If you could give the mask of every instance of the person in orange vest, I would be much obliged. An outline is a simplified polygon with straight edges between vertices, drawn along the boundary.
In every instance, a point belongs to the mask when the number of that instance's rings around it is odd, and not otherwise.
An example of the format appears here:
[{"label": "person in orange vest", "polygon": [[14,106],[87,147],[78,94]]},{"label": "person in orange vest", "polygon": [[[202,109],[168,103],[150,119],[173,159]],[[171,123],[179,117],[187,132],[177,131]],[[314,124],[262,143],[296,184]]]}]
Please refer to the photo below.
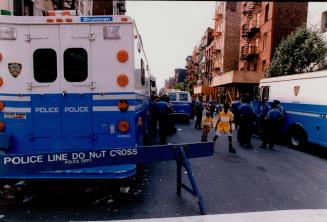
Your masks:
[{"label": "person in orange vest", "polygon": [[217,123],[215,127],[216,131],[216,134],[213,139],[213,143],[214,141],[215,143],[219,136],[224,136],[222,135],[228,136],[229,146],[229,152],[232,153],[236,153],[236,150],[233,148],[232,143],[232,123],[234,119],[233,113],[230,111],[229,110],[229,106],[226,102],[224,105],[224,110],[222,111],[218,114]]}]

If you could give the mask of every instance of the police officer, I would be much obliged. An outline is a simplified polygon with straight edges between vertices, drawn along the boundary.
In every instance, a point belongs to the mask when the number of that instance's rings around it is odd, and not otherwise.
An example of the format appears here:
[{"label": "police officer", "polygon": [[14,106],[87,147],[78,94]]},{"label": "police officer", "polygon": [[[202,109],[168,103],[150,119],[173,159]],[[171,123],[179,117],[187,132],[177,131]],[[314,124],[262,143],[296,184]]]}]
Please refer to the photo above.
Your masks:
[{"label": "police officer", "polygon": [[282,130],[284,122],[285,116],[285,111],[283,106],[281,105],[279,100],[274,100],[274,103],[276,103],[277,108],[283,116],[283,118],[280,118],[277,122],[277,134],[276,138],[277,136],[277,141],[275,142],[280,142],[280,140],[282,137]]},{"label": "police officer", "polygon": [[166,144],[168,127],[169,121],[168,116],[172,111],[169,105],[166,101],[166,97],[162,96],[159,101],[155,103],[155,112],[156,112],[159,123],[159,128],[160,144]]},{"label": "police officer", "polygon": [[195,128],[197,129],[201,129],[202,116],[204,108],[203,99],[203,98],[204,97],[200,96],[198,101],[196,102],[195,107],[195,113],[196,119]]},{"label": "police officer", "polygon": [[267,132],[267,137],[263,142],[262,148],[265,148],[267,143],[269,144],[269,149],[273,150],[274,145],[276,142],[280,130],[279,125],[279,121],[283,120],[284,117],[282,113],[278,110],[277,104],[275,101],[271,104],[271,108],[268,112],[266,117],[267,121],[267,127],[268,127],[270,132],[268,134]]},{"label": "police officer", "polygon": [[260,112],[258,116],[259,120],[259,128],[260,134],[262,141],[262,145],[259,147],[265,149],[266,147],[266,142],[268,138],[269,130],[268,122],[266,118],[268,113],[271,108],[267,101],[265,100],[263,100],[260,108]]},{"label": "police officer", "polygon": [[240,146],[248,148],[252,148],[251,140],[253,127],[253,123],[256,121],[257,117],[255,112],[250,104],[250,99],[249,95],[245,95],[242,99],[243,104],[239,106],[239,122],[238,137],[240,145]]},{"label": "police officer", "polygon": [[240,105],[242,104],[240,100],[239,101],[239,97],[236,97],[234,101],[232,102],[231,107],[231,112],[232,112],[234,116],[234,122],[236,131],[237,130],[239,126],[239,110],[238,110]]},{"label": "police officer", "polygon": [[159,97],[155,95],[154,94],[151,98],[150,107],[150,127],[152,136],[156,136],[155,135],[157,131],[157,125],[158,117],[157,117],[158,115],[156,109],[156,102],[160,101]]}]

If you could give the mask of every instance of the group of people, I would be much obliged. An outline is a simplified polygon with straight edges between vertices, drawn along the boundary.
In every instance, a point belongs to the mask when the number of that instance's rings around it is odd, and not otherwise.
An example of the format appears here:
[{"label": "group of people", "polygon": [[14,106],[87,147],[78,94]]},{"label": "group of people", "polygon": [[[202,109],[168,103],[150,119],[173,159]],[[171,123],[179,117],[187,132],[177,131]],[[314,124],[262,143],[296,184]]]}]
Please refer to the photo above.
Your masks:
[{"label": "group of people", "polygon": [[[260,135],[262,139],[262,143],[261,148],[266,149],[268,144],[268,149],[273,149],[275,142],[276,144],[277,139],[281,132],[285,114],[283,108],[278,100],[274,100],[270,105],[264,100],[258,115],[257,115],[251,103],[251,100],[249,96],[244,96],[241,102],[238,98],[230,105],[225,102],[223,110],[218,113],[217,118],[217,122],[214,128],[215,132],[215,135],[213,139],[214,143],[221,136],[227,136],[229,144],[229,152],[236,153],[236,151],[232,144],[232,123],[234,123],[237,131],[237,139],[241,147],[252,148],[252,144],[251,140],[254,126],[257,125],[259,128]],[[204,109],[203,98],[199,96],[199,100],[194,105],[196,121],[195,128],[197,129],[201,128],[201,119],[202,120],[202,133],[201,141],[205,142],[206,141],[211,128],[213,128],[213,119],[210,110],[206,111],[206,116],[203,120],[202,119],[202,113]]]}]

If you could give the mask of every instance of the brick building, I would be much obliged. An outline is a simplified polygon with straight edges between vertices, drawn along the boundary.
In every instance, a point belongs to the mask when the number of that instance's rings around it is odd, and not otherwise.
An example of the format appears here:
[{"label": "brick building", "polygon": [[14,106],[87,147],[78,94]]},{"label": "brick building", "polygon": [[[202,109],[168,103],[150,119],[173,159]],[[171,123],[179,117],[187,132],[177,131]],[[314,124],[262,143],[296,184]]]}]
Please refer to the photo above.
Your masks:
[{"label": "brick building", "polygon": [[240,30],[241,6],[241,2],[233,2],[220,1],[216,2],[214,20],[215,20],[214,37],[212,52],[213,62],[211,69],[212,77],[211,85],[214,90],[214,99],[219,102],[219,97],[225,90],[225,82],[221,81],[221,76],[228,72],[234,70],[238,70],[240,35],[239,28]]},{"label": "brick building", "polygon": [[212,63],[212,59],[209,54],[208,51],[210,47],[214,37],[213,34],[214,30],[212,28],[208,27],[205,32],[201,39],[199,46],[196,47],[195,54],[195,61],[198,67],[197,68],[195,75],[198,75],[198,79],[197,84],[194,88],[194,94],[199,96],[200,95],[204,96],[204,100],[208,100],[211,95],[213,94],[213,90],[210,86],[211,79],[210,68],[210,64]]},{"label": "brick building", "polygon": [[175,82],[178,83],[183,83],[185,82],[186,74],[186,69],[183,69],[179,68],[174,70],[175,72]]},{"label": "brick building", "polygon": [[276,47],[278,46],[282,39],[286,37],[298,27],[306,23],[308,3],[306,2],[242,2],[241,32],[240,47],[240,54],[239,69],[242,71],[252,71],[265,72],[271,61]]},{"label": "brick building", "polygon": [[[318,30],[325,41],[327,41],[327,2],[309,2],[308,5],[307,25],[307,27],[316,30]],[[327,69],[327,57],[326,57],[323,65],[325,69],[326,67]]]},{"label": "brick building", "polygon": [[215,86],[215,93],[221,94],[222,90],[227,94],[228,102],[232,101],[235,96],[240,96],[246,93],[252,94],[254,86],[258,84],[261,79],[264,78],[264,74],[268,67],[272,59],[275,48],[278,46],[282,39],[286,37],[298,27],[302,25],[306,22],[307,14],[307,2],[250,2],[237,2],[240,7],[240,26],[239,49],[239,57],[238,70],[234,69],[217,76],[213,80],[212,85]]}]

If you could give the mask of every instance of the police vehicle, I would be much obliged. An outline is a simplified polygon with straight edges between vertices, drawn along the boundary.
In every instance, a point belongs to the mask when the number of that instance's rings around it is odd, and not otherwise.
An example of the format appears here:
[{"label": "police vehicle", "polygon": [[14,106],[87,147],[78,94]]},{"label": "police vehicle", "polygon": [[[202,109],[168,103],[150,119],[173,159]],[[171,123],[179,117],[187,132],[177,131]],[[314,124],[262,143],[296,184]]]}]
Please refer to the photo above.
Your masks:
[{"label": "police vehicle", "polygon": [[[0,178],[123,178],[133,176],[137,170],[135,164],[108,166],[103,162],[100,167],[91,166],[93,162],[102,160],[106,155],[113,157],[135,156],[138,151],[132,147],[142,146],[148,131],[150,84],[150,71],[140,35],[133,20],[127,16],[75,16],[74,11],[50,11],[47,16],[0,16],[0,155],[1,159]],[[49,163],[58,163],[56,170],[46,170]],[[42,171],[34,165],[40,164],[44,166]]]},{"label": "police vehicle", "polygon": [[164,93],[170,98],[170,102],[174,111],[173,114],[174,116],[179,117],[185,118],[188,120],[189,120],[192,114],[192,102],[190,93],[188,91],[174,90],[168,90]]},{"label": "police vehicle", "polygon": [[314,143],[322,146],[327,147],[327,96],[326,92],[327,78],[327,70],[326,70],[316,72],[275,77],[261,80],[259,85],[260,93],[260,99],[270,102],[274,100],[279,100],[284,108],[285,112],[284,135],[287,136],[291,144],[296,147],[300,147],[305,145],[308,142]]}]

